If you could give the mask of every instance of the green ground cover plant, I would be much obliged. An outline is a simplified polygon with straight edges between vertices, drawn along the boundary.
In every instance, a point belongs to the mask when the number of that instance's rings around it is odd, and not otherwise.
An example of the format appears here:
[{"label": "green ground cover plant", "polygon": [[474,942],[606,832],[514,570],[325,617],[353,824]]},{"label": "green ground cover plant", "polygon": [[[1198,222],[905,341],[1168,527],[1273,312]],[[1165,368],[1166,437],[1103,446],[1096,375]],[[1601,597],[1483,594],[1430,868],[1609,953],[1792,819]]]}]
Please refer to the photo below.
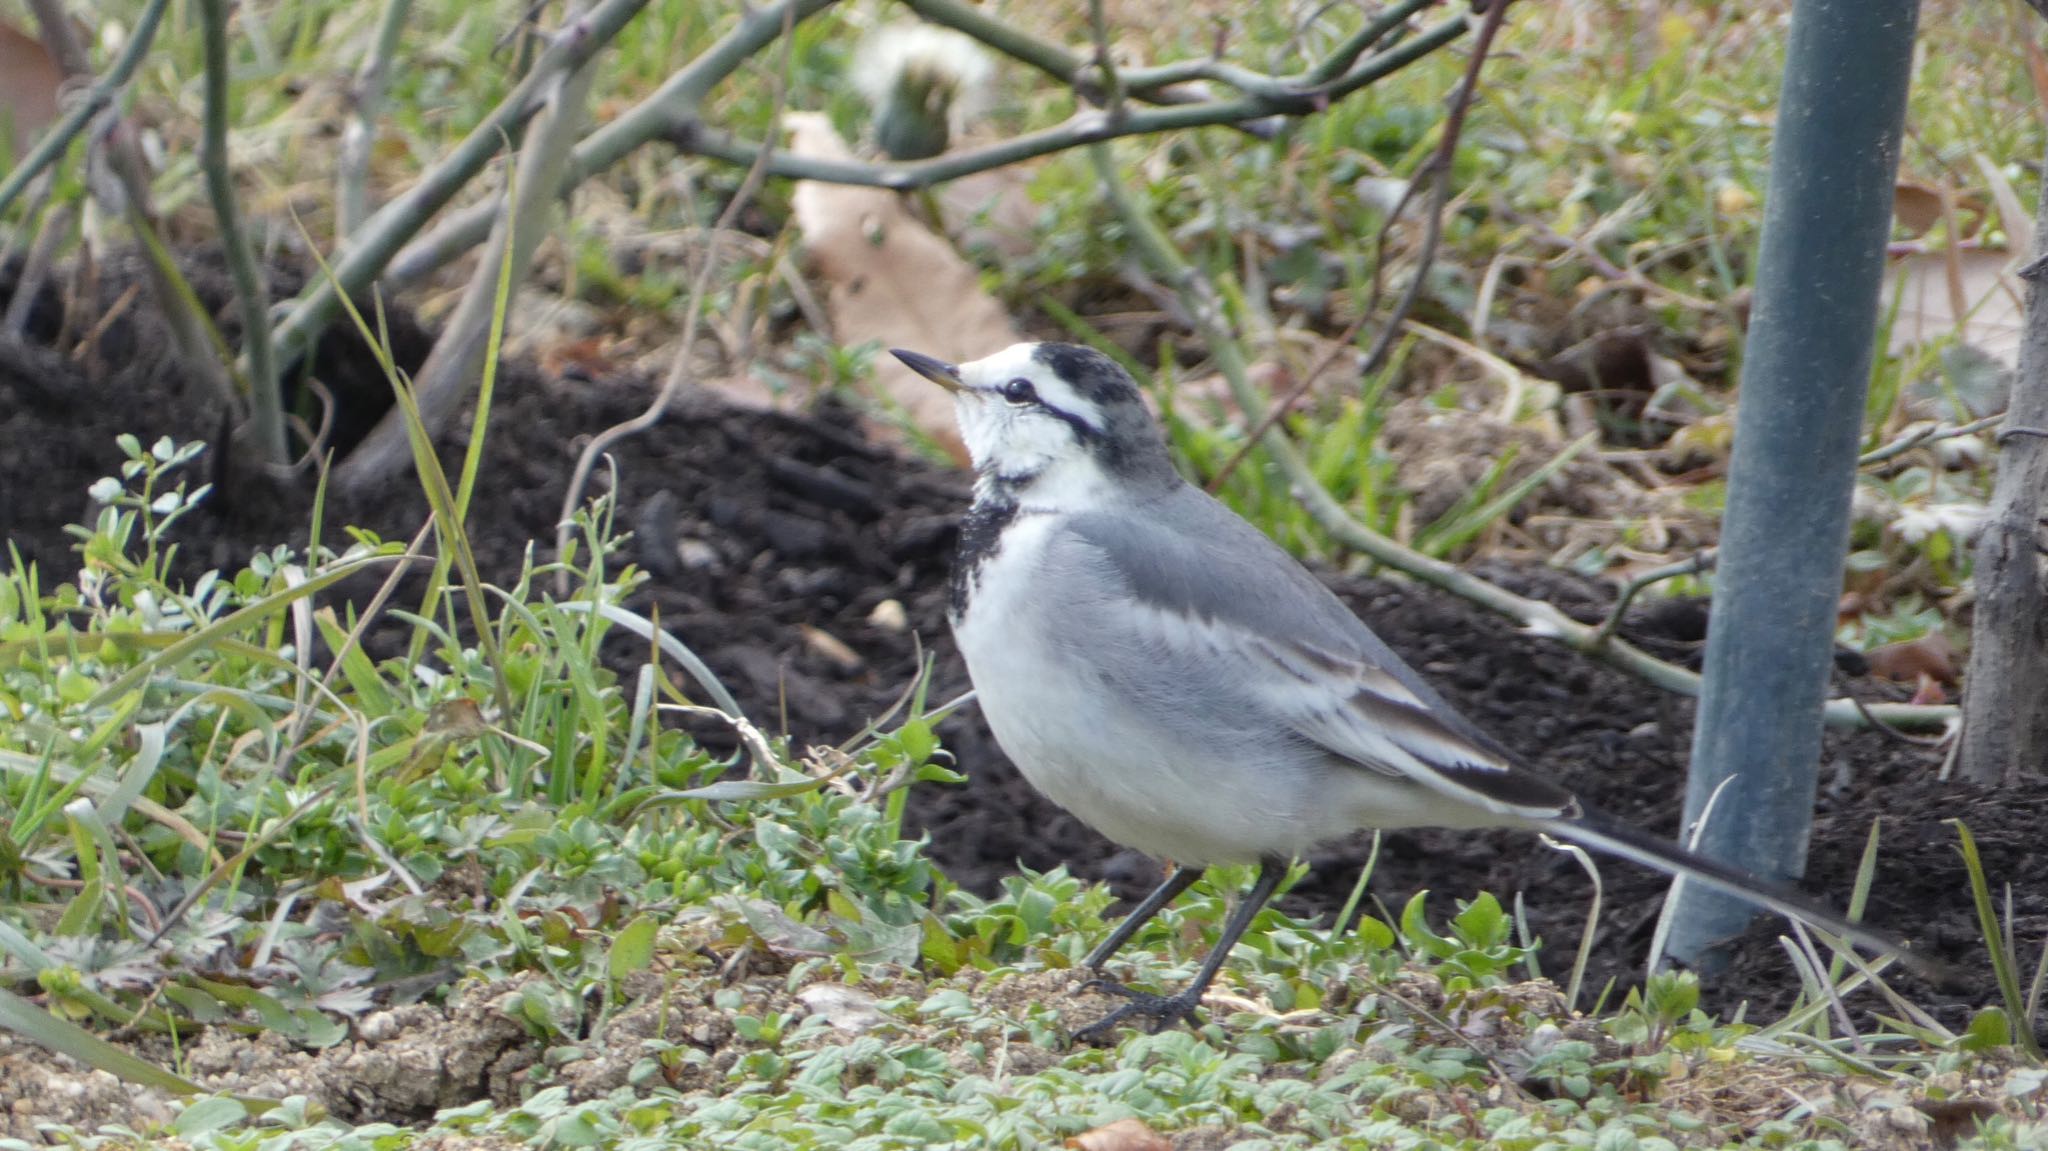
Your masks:
[{"label": "green ground cover plant", "polygon": [[[842,747],[797,747],[739,708],[689,648],[620,605],[642,579],[606,500],[582,506],[560,554],[496,588],[461,558],[484,418],[460,467],[445,475],[417,425],[412,449],[437,516],[410,543],[315,519],[311,539],[190,580],[173,577],[177,522],[208,496],[194,444],[129,437],[78,533],[80,576],[55,585],[18,557],[0,566],[1,1025],[139,1085],[159,1101],[128,1126],[49,1129],[49,1140],[84,1147],[1047,1147],[1132,1127],[1176,1147],[2037,1147],[2048,1143],[2036,1032],[2044,956],[1980,873],[1972,890],[2003,992],[1963,1032],[1940,1027],[1868,967],[1789,940],[1807,996],[1783,1019],[1709,1018],[1686,974],[1571,996],[1573,941],[1534,941],[1494,896],[1378,909],[1333,925],[1262,912],[1200,1028],[1077,1050],[1066,1037],[1099,1008],[1074,967],[1105,931],[1110,893],[1059,872],[1019,875],[988,900],[957,889],[903,830],[907,790],[952,777],[933,725],[958,703],[905,682],[899,707]],[[1454,164],[1441,248],[1411,319],[1484,355],[1409,334],[1378,369],[1312,393],[1278,422],[1341,514],[1438,559],[1535,554],[1591,572],[1632,571],[1683,553],[1628,516],[1567,556],[1511,515],[1584,452],[1620,466],[1652,452],[1723,454],[1785,6],[1586,3],[1520,11],[1506,25]],[[1350,354],[1372,337],[1347,321],[1414,250],[1373,251],[1396,184],[1425,162],[1463,58],[1440,53],[1267,141],[1219,127],[1046,158],[1022,182],[1034,215],[1028,256],[988,261],[984,285],[1033,331],[1112,346],[1119,315],[1170,312],[1185,287],[1132,260],[1145,242],[1103,182],[1122,188],[1213,293],[1245,352],[1306,377],[1330,344]],[[225,137],[259,248],[326,247],[345,215],[333,133],[360,50],[395,13],[405,31],[364,178],[371,204],[398,195],[498,105],[542,48],[511,8],[313,3],[243,7],[224,46],[215,9],[117,3],[79,10],[113,50],[147,18],[164,20],[123,99],[165,157],[153,180],[171,242],[210,237],[200,153],[209,52],[228,51]],[[691,316],[802,312],[786,182],[644,149],[592,181],[574,221],[536,257],[546,292],[610,317],[646,313],[665,336]],[[1919,420],[1973,421],[1959,333],[1880,361],[1868,424],[1870,502],[1855,539],[1870,610],[1845,616],[1842,638],[1870,648],[1948,630],[1968,557],[1950,520],[1897,531],[1900,512],[1982,502],[1989,464],[1891,450]],[[1907,244],[1998,243],[2011,227],[1994,193],[2034,179],[2040,129],[2014,5],[1931,5],[1907,170],[1984,199]],[[1495,360],[1556,360],[1593,313],[1656,326],[1670,421],[1595,403],[1589,448],[1499,446],[1458,500],[1426,513],[1386,438],[1421,412],[1500,411],[1508,428],[1558,420],[1556,388],[1502,405]],[[1295,551],[1327,558],[1345,549],[1213,368],[1223,346],[1164,340],[1151,378],[1185,468]],[[429,1014],[509,1069],[477,1098],[443,1109],[428,1090],[399,1116],[339,1113],[310,1102],[307,1066]],[[704,116],[744,138],[771,139],[782,109],[822,110],[854,138],[867,116],[847,77],[875,13],[847,4],[801,24],[705,99]],[[1269,3],[1231,17],[1120,22],[1118,44],[1142,59],[1204,57],[1225,30],[1232,57],[1302,67],[1364,19],[1346,9],[1321,24]],[[730,5],[651,5],[617,37],[589,97],[602,110],[639,100],[734,25]],[[1209,877],[1133,942],[1125,977],[1168,986],[1192,973],[1246,875]],[[613,259],[618,238],[708,230],[740,199],[776,236],[710,268]],[[759,360],[788,378],[856,396],[872,351],[776,334],[762,322]],[[1007,75],[988,130],[1012,133],[1070,116],[1073,92]],[[300,1056],[222,1089],[209,1042],[271,1042]],[[16,234],[87,190],[77,154],[40,205],[8,207]],[[1071,45],[1089,40],[1086,9],[1003,14]],[[1884,996],[1886,1029],[1857,1029],[1841,998]],[[427,315],[460,278],[420,272]],[[646,652],[625,671],[599,654],[623,636]],[[400,570],[430,571],[423,596],[396,595]],[[336,590],[388,582],[360,611]],[[386,319],[373,309],[350,320],[378,338]],[[1711,511],[1715,479],[1686,496]],[[492,319],[511,322],[505,280]]]}]

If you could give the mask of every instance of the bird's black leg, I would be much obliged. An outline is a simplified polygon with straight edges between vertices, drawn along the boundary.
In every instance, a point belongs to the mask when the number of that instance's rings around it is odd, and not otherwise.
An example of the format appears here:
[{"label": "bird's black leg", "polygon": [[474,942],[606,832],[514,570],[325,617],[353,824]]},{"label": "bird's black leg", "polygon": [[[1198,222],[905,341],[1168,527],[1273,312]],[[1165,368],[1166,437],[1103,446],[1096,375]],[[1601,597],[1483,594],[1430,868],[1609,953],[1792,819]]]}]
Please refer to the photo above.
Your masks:
[{"label": "bird's black leg", "polygon": [[1108,938],[1088,955],[1084,962],[1087,967],[1098,970],[1147,922],[1194,883],[1201,873],[1201,868],[1177,866],[1174,871],[1137,906],[1122,919]]},{"label": "bird's black leg", "polygon": [[[1288,861],[1275,857],[1262,858],[1255,885],[1231,914],[1216,945],[1188,987],[1171,997],[1140,991],[1106,980],[1092,980],[1087,987],[1123,997],[1128,1001],[1097,1022],[1075,1032],[1075,1040],[1092,1044],[1104,1040],[1116,1025],[1134,1017],[1146,1019],[1153,1034],[1181,1021],[1191,1021],[1204,993],[1259,910],[1267,903],[1288,871]],[[1187,886],[1186,882],[1170,892],[1187,868],[1169,878],[1138,911],[1150,910],[1155,900],[1162,904]],[[1113,935],[1111,942],[1122,942]]]}]

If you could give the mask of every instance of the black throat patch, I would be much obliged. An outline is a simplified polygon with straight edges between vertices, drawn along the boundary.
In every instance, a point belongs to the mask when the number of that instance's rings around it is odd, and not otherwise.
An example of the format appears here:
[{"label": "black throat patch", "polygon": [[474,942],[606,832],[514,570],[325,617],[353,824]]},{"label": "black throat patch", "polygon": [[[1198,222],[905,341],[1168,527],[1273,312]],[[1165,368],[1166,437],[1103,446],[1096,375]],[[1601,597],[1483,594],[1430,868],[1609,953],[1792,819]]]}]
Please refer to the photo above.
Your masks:
[{"label": "black throat patch", "polygon": [[954,565],[950,576],[948,592],[949,615],[955,623],[963,616],[981,568],[1000,551],[1002,531],[1019,515],[1019,505],[1012,497],[977,499],[961,521]]}]

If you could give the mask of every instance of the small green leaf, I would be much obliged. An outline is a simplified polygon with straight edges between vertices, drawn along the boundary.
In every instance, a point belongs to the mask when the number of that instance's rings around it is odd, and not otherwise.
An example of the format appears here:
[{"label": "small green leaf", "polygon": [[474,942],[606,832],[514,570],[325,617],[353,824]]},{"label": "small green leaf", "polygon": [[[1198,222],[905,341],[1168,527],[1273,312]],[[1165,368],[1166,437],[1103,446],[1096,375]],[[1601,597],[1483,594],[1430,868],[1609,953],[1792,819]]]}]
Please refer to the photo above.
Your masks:
[{"label": "small green leaf", "polygon": [[1426,902],[1428,891],[1424,890],[1416,893],[1404,907],[1401,917],[1401,933],[1411,946],[1437,959],[1449,959],[1460,950],[1457,944],[1434,933],[1428,925],[1426,918]]},{"label": "small green leaf", "polygon": [[1645,988],[1645,1002],[1650,1013],[1659,1020],[1668,1023],[1686,1018],[1698,1006],[1700,994],[1697,974],[1692,972],[1660,972],[1650,979]]},{"label": "small green leaf", "polygon": [[1963,1050],[1981,1052],[2011,1047],[2013,1035],[2010,1020],[2005,1011],[1998,1007],[1987,1007],[1977,1012],[1973,1017],[1965,1033],[1958,1038],[1956,1046]]},{"label": "small green leaf", "polygon": [[81,704],[91,697],[98,686],[91,678],[81,673],[71,666],[67,665],[59,671],[56,682],[56,686],[59,697],[67,704]]},{"label": "small green leaf", "polygon": [[1453,932],[1463,941],[1474,948],[1491,948],[1507,942],[1510,925],[1497,899],[1489,893],[1482,893],[1452,920]]},{"label": "small green leaf", "polygon": [[190,1138],[223,1130],[240,1123],[248,1118],[248,1108],[236,1099],[226,1096],[212,1096],[195,1102],[178,1115],[172,1127],[181,1135]]},{"label": "small green leaf", "polygon": [[898,734],[899,745],[912,763],[922,764],[931,758],[938,750],[939,742],[929,723],[921,718],[905,722]]},{"label": "small green leaf", "polygon": [[1351,932],[1364,946],[1373,951],[1384,951],[1393,947],[1397,938],[1393,929],[1379,919],[1369,916],[1362,916]]}]

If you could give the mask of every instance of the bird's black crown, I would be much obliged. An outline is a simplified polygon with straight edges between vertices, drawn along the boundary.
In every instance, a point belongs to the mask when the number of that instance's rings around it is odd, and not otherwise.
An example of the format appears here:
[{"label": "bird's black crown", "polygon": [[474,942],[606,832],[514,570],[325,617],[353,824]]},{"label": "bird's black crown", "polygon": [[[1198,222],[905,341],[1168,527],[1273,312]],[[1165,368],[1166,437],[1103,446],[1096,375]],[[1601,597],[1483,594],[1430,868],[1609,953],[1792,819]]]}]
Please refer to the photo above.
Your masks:
[{"label": "bird's black crown", "polygon": [[1064,343],[1043,343],[1034,351],[1034,359],[1048,368],[1100,413],[1102,428],[1094,434],[1081,436],[1084,445],[1096,455],[1106,469],[1131,481],[1148,480],[1169,481],[1175,478],[1167,445],[1134,380],[1114,359],[1090,347]]}]

